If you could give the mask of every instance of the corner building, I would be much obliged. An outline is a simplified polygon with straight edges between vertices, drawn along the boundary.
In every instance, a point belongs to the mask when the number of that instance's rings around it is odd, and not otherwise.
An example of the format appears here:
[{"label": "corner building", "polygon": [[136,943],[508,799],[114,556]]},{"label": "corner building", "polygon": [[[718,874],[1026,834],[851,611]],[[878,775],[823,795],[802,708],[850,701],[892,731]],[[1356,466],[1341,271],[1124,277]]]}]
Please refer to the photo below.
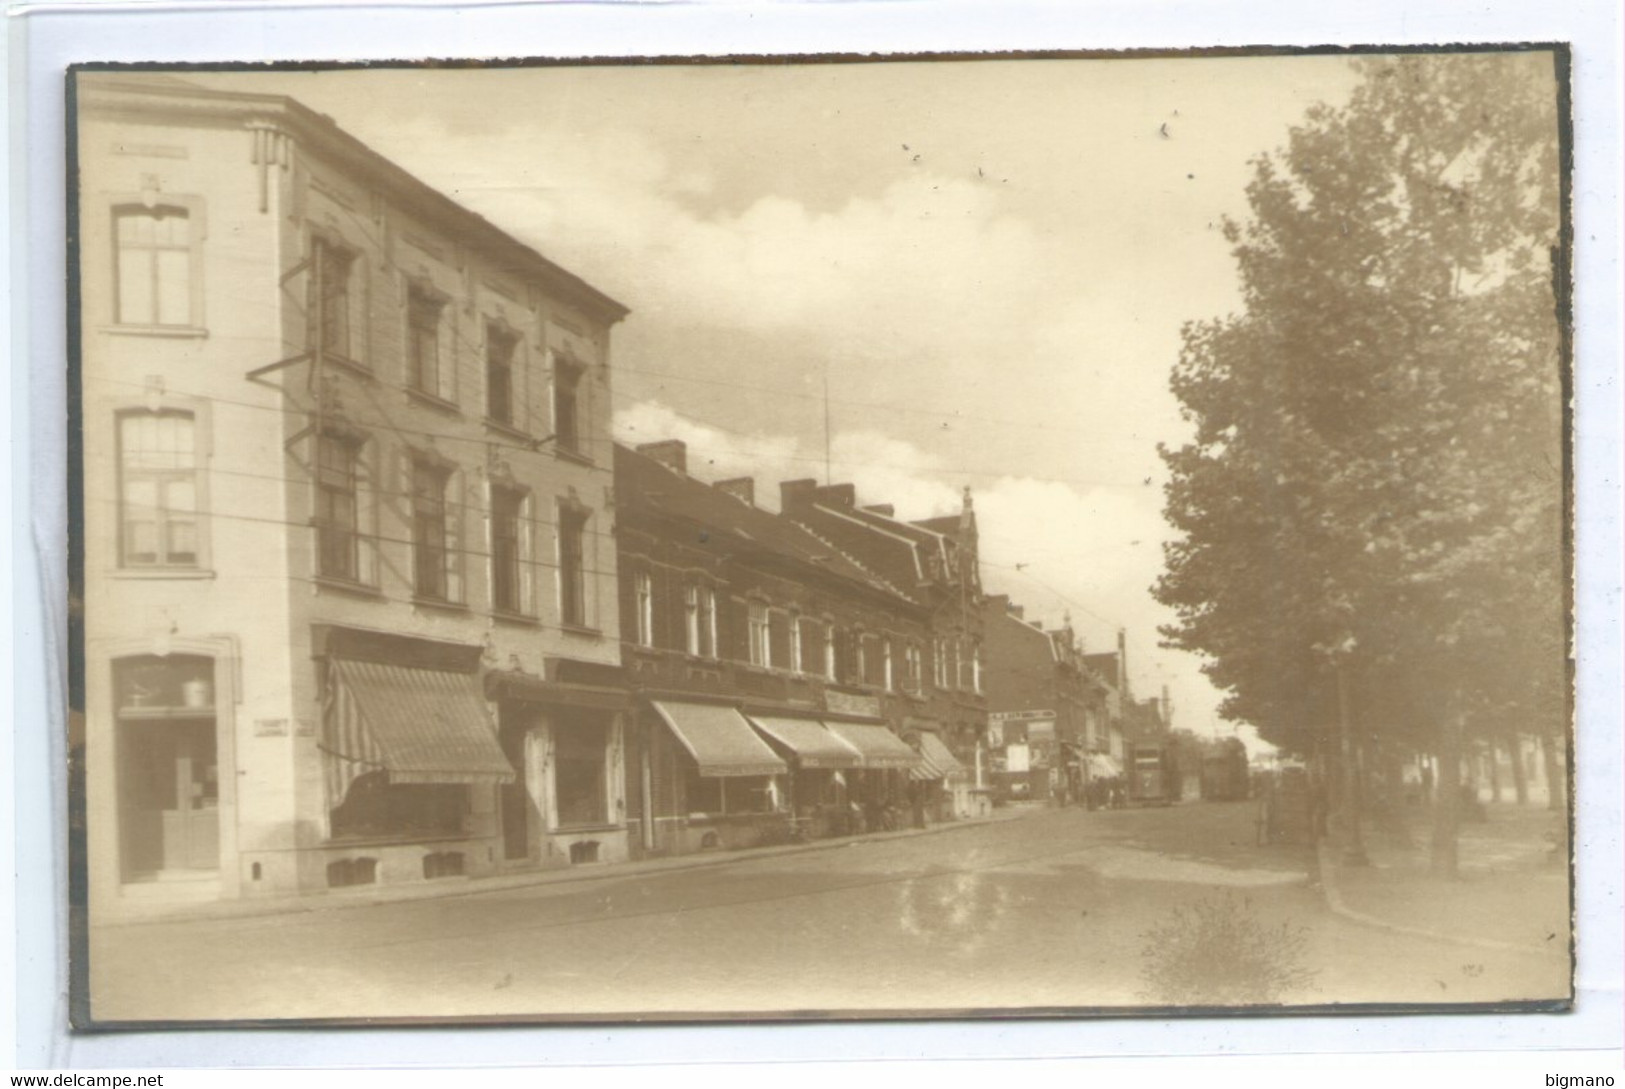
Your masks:
[{"label": "corner building", "polygon": [[624,685],[620,681],[613,513],[609,333],[626,308],[419,181],[315,113],[282,96],[216,92],[165,76],[83,74],[77,78],[81,321],[88,859],[93,918],[134,910],[138,901],[182,902],[312,893],[348,886],[432,881],[627,857]]}]

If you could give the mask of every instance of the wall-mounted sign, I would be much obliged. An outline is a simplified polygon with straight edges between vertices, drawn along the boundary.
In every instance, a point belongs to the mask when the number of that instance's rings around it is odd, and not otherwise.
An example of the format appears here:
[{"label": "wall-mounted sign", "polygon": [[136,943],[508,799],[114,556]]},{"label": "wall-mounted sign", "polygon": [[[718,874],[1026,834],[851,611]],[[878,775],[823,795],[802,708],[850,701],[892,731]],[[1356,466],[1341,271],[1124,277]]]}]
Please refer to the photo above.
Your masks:
[{"label": "wall-mounted sign", "polygon": [[1000,723],[1011,722],[1020,722],[1042,720],[1053,720],[1057,717],[1055,710],[1023,710],[1015,711],[991,712],[988,717],[990,722]]},{"label": "wall-mounted sign", "polygon": [[254,724],[254,737],[284,737],[289,735],[289,721],[285,719],[255,719]]},{"label": "wall-mounted sign", "polygon": [[857,695],[830,690],[825,691],[825,706],[828,711],[843,714],[876,718],[881,717],[881,705],[879,696]]}]

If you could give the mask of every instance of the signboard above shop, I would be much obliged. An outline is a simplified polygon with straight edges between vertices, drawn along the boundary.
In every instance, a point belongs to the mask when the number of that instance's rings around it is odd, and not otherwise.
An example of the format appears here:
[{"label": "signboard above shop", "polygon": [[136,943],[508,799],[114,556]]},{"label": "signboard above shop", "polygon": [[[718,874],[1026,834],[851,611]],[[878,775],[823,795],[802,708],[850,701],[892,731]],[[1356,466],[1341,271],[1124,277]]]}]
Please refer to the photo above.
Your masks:
[{"label": "signboard above shop", "polygon": [[825,709],[833,713],[862,717],[881,718],[881,702],[879,696],[859,695],[830,690],[825,690]]},{"label": "signboard above shop", "polygon": [[1024,710],[1018,711],[989,712],[989,721],[998,723],[1040,721],[1046,720],[1053,721],[1056,717],[1056,712],[1052,710]]}]

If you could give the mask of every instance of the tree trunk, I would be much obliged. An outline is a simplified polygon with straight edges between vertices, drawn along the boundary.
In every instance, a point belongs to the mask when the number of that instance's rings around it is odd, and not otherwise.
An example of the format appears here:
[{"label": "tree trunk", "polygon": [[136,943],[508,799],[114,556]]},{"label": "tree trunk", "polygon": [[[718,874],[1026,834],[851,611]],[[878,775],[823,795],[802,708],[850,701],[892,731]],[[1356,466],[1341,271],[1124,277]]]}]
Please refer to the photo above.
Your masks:
[{"label": "tree trunk", "polygon": [[1554,811],[1566,811],[1567,767],[1559,764],[1555,740],[1551,734],[1543,733],[1541,737],[1541,745],[1548,797],[1547,808]]},{"label": "tree trunk", "polygon": [[1344,863],[1350,865],[1367,865],[1369,861],[1365,853],[1361,823],[1361,779],[1356,742],[1353,733],[1349,686],[1346,667],[1340,664],[1337,668],[1337,684],[1342,793],[1340,804],[1344,837]]},{"label": "tree trunk", "polygon": [[1487,748],[1488,774],[1492,797],[1491,801],[1498,804],[1501,800],[1501,781],[1499,765],[1499,743],[1492,740]]},{"label": "tree trunk", "polygon": [[1458,700],[1454,700],[1441,727],[1438,746],[1430,867],[1435,876],[1454,879],[1458,873],[1458,839],[1461,816],[1461,784],[1462,723]]},{"label": "tree trunk", "polygon": [[1529,802],[1529,787],[1522,735],[1514,734],[1511,740],[1512,774],[1516,801],[1519,806],[1526,806]]}]

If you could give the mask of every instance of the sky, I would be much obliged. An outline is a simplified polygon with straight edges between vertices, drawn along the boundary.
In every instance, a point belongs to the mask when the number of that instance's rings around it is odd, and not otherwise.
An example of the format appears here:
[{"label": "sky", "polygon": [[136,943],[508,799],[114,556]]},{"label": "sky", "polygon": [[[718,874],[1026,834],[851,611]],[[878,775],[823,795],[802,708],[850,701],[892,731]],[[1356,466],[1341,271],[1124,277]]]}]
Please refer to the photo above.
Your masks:
[{"label": "sky", "polygon": [[1220,230],[1224,216],[1244,217],[1251,159],[1279,147],[1313,102],[1343,103],[1358,79],[1346,57],[1258,57],[723,64],[187,74],[207,86],[289,94],[632,309],[612,336],[616,436],[627,442],[685,439],[691,473],[704,479],[754,475],[759,503],[776,509],[779,480],[807,477],[854,483],[861,503],[891,503],[910,520],[955,512],[969,486],[982,535],[985,585],[1055,627],[1068,615],[1089,651],[1109,651],[1126,629],[1131,688],[1142,698],[1169,686],[1176,727],[1227,735],[1196,658],[1159,645],[1158,627],[1174,618],[1150,596],[1167,539],[1158,442],[1179,445],[1189,433],[1167,384],[1186,322],[1222,317],[1240,308],[1235,267]]}]

